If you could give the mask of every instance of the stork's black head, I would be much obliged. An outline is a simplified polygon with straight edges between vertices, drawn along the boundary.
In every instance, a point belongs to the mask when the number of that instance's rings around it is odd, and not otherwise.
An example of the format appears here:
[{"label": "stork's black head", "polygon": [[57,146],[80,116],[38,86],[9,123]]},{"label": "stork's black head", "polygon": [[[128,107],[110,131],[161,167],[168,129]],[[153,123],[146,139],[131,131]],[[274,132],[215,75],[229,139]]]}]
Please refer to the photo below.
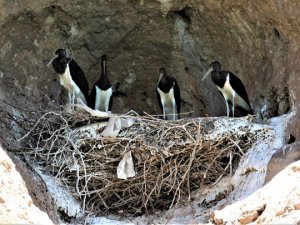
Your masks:
[{"label": "stork's black head", "polygon": [[106,63],[107,59],[107,56],[105,54],[101,56],[101,61],[105,61]]},{"label": "stork's black head", "polygon": [[67,53],[65,49],[57,49],[55,52],[55,54],[53,58],[51,59],[47,65],[49,67],[56,59],[56,61],[59,60],[59,61],[64,60],[64,62],[67,58]]},{"label": "stork's black head", "polygon": [[210,67],[211,68],[215,71],[220,71],[221,69],[221,65],[219,61],[214,61],[209,65]]},{"label": "stork's black head", "polygon": [[67,57],[67,54],[65,49],[58,49],[55,51],[55,55],[58,57],[63,58]]},{"label": "stork's black head", "polygon": [[215,72],[219,73],[221,69],[221,63],[220,65],[219,61],[213,61],[209,66],[209,68],[205,74],[202,79],[202,82],[209,74],[210,76],[211,72],[215,71]]},{"label": "stork's black head", "polygon": [[166,70],[165,68],[161,67],[159,71],[160,75],[165,76],[167,75]]},{"label": "stork's black head", "polygon": [[165,68],[163,67],[161,67],[159,71],[159,76],[158,83],[165,84],[167,81],[167,73]]},{"label": "stork's black head", "polygon": [[68,52],[64,49],[57,49],[55,52],[55,56],[51,59],[47,66],[49,66],[51,63],[56,73],[61,74],[65,72],[67,65],[67,64],[70,60],[70,58],[68,56]]}]

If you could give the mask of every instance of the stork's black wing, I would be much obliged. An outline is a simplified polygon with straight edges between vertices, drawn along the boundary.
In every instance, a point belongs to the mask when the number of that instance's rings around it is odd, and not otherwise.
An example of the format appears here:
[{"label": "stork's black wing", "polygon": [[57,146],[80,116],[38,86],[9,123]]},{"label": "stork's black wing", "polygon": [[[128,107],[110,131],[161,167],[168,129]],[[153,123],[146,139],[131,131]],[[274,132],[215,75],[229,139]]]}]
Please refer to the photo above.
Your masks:
[{"label": "stork's black wing", "polygon": [[111,111],[113,102],[113,95],[111,95],[109,103],[108,111]]},{"label": "stork's black wing", "polygon": [[80,89],[83,94],[85,97],[88,102],[89,94],[89,86],[84,73],[77,63],[76,64],[75,60],[70,60],[69,63],[69,65],[71,76],[74,81]]},{"label": "stork's black wing", "polygon": [[95,109],[96,92],[96,88],[94,84],[91,92],[91,93],[89,97],[88,104],[91,109]]},{"label": "stork's black wing", "polygon": [[156,87],[157,101],[158,99],[159,106],[161,110],[161,112],[163,112],[163,108],[160,95],[157,89],[158,88],[158,84],[157,83]]},{"label": "stork's black wing", "polygon": [[174,79],[174,83],[175,81],[174,88],[174,95],[177,108],[178,118],[180,118],[180,117],[179,113],[180,115],[181,104],[180,91],[179,87],[175,78]]}]

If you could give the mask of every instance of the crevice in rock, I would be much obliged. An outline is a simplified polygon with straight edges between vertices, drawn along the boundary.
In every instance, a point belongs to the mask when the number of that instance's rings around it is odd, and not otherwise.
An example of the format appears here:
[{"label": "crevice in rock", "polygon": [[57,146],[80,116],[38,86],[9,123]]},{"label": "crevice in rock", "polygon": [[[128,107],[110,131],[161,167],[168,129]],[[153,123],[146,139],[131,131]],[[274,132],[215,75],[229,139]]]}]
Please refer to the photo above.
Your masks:
[{"label": "crevice in rock", "polygon": [[260,112],[261,116],[263,119],[267,119],[283,115],[289,112],[291,107],[290,106],[290,102],[289,91],[287,87],[279,88],[274,87],[270,87],[267,91],[266,95],[261,97],[264,99],[262,103],[261,101],[260,108]]},{"label": "crevice in rock", "polygon": [[287,144],[291,144],[295,142],[296,140],[295,136],[291,134],[289,134],[289,137],[287,141]]},{"label": "crevice in rock", "polygon": [[192,21],[189,15],[189,12],[187,11],[192,10],[188,7],[184,7],[183,9],[177,11],[173,11],[174,14],[179,16],[183,20],[187,23],[190,24]]},{"label": "crevice in rock", "polygon": [[[198,45],[197,40],[189,30],[189,27],[193,25],[192,22],[192,13],[190,8],[186,7],[180,10],[172,12],[174,23],[174,28],[177,35],[175,39],[175,47],[177,44],[180,49],[185,61],[185,65],[183,70],[190,78],[195,80],[192,85],[195,86],[195,90],[198,92],[193,104],[189,104],[189,111],[196,111],[197,114],[203,115],[207,114],[207,110],[211,96],[206,96],[214,93],[214,91],[208,93],[204,90],[200,88],[203,84],[201,81],[201,77],[205,72],[207,68],[208,63],[204,59]],[[213,110],[218,113],[218,104],[216,104],[217,107]],[[212,82],[208,84],[212,85]],[[208,89],[211,87],[205,87]],[[213,114],[210,111],[209,114]]]},{"label": "crevice in rock", "polygon": [[258,209],[250,211],[246,211],[244,212],[242,217],[237,220],[242,224],[248,224],[252,222],[255,222],[264,211],[266,207],[266,204],[263,205],[258,208]]},{"label": "crevice in rock", "polygon": [[273,34],[276,36],[274,37],[280,38],[280,34],[278,30],[274,27],[273,30]]}]

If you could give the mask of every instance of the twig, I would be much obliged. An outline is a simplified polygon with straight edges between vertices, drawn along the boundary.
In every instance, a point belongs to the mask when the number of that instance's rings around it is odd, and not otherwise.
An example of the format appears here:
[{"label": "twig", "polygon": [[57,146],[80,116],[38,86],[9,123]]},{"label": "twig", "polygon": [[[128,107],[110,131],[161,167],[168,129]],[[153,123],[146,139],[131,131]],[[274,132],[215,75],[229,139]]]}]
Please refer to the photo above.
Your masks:
[{"label": "twig", "polygon": [[[40,165],[52,173],[72,191],[73,195],[81,199],[83,210],[97,214],[124,211],[128,214],[137,215],[146,212],[150,213],[157,209],[170,209],[181,201],[190,199],[193,190],[216,183],[224,176],[233,174],[237,161],[251,145],[248,140],[257,139],[260,135],[247,130],[247,140],[241,139],[240,133],[234,132],[222,133],[214,138],[210,138],[217,128],[214,127],[215,118],[195,119],[184,119],[173,121],[165,121],[150,115],[136,116],[136,112],[132,111],[126,114],[117,116],[123,118],[134,118],[135,123],[128,127],[123,128],[116,138],[102,137],[98,134],[92,137],[80,132],[81,127],[94,122],[95,118],[88,114],[70,114],[59,112],[48,112],[40,117],[27,134],[19,140],[26,140],[24,148],[29,149],[25,153],[32,159],[38,161]],[[126,180],[116,179],[116,168],[124,153],[132,150],[136,176]],[[229,161],[225,163],[221,161],[227,157]],[[104,114],[110,117],[116,116]]]}]

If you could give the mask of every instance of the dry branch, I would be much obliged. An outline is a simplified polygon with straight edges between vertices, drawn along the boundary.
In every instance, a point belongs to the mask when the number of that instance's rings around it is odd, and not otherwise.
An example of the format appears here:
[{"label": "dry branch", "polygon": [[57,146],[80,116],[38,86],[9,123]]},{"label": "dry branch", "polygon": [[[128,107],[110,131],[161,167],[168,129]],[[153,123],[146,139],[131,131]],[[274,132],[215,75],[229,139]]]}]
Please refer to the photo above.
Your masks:
[{"label": "dry branch", "polygon": [[[34,161],[59,179],[82,201],[83,207],[86,211],[100,215],[107,212],[122,213],[137,215],[159,209],[167,209],[177,204],[188,200],[192,191],[217,182],[221,177],[231,173],[236,167],[239,160],[259,136],[259,132],[255,132],[245,125],[242,132],[224,132],[216,137],[211,138],[217,128],[221,124],[215,125],[216,118],[194,119],[186,119],[174,121],[165,121],[150,116],[144,117],[134,116],[134,123],[129,127],[123,127],[116,137],[107,137],[101,136],[102,129],[97,131],[97,136],[89,136],[88,131],[81,135],[77,128],[100,120],[85,114],[74,115],[64,113],[50,112],[41,117],[37,123],[23,140],[28,150],[26,154]],[[124,154],[130,151],[134,160],[135,177],[124,180],[117,178],[117,167]],[[123,123],[126,118],[133,119],[130,115],[121,116]]]}]

